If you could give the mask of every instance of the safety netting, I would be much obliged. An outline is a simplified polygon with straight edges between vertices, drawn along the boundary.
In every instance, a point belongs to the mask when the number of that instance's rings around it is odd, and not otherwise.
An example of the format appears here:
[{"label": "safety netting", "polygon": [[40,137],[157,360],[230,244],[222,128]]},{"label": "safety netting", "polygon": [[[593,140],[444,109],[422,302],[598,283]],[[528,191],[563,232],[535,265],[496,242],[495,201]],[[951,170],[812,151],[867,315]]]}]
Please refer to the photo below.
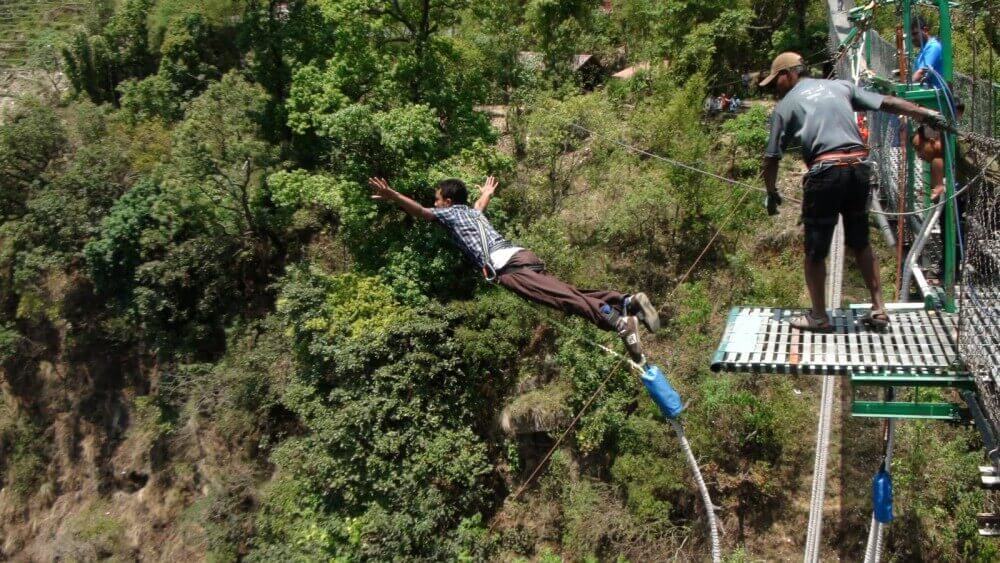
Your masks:
[{"label": "safety netting", "polygon": [[964,254],[960,291],[960,350],[966,366],[976,377],[980,392],[995,428],[1000,428],[1000,314],[1000,170],[996,160],[996,151],[973,146],[965,146],[966,157],[973,165],[967,174],[971,174],[978,168],[981,172],[971,180],[964,217],[962,238]]},{"label": "safety netting", "polygon": [[972,76],[959,73],[955,73],[952,83],[952,89],[957,99],[964,101],[966,109],[959,122],[962,129],[978,134],[996,138],[1000,132],[998,128],[1000,105],[1000,85]]},{"label": "safety netting", "polygon": [[[983,141],[995,140],[1000,132],[1000,85],[969,75],[954,73],[951,99],[964,101],[965,109],[958,122],[961,131],[974,133],[978,139],[959,140],[955,170],[956,190],[967,189],[959,198],[955,209],[960,238],[960,268],[956,293],[959,312],[959,347],[965,367],[974,375],[988,415],[995,428],[1000,429],[1000,168],[996,146]],[[899,117],[884,112],[868,112],[865,116],[881,205],[888,214],[885,223],[896,222],[891,214],[925,207],[929,202],[924,190],[928,179],[923,162],[914,155],[907,158],[907,129]],[[863,43],[867,69],[876,76],[889,80],[897,78],[899,65],[896,46],[870,30],[868,41]],[[936,225],[920,260],[929,278],[942,279],[943,236]],[[903,241],[907,248],[929,214],[909,214],[903,221]],[[834,61],[834,71],[839,78],[850,79],[858,62],[848,53]],[[830,28],[831,56],[835,55],[843,36],[831,15]],[[898,235],[898,224],[893,224],[892,233]]]},{"label": "safety netting", "polygon": [[[908,128],[899,116],[883,112],[866,112],[865,118],[868,134],[868,142],[877,180],[879,202],[884,212],[895,213],[913,209],[915,204],[922,205],[924,199],[926,174],[921,162],[912,155],[908,158]],[[873,31],[864,47],[867,51],[867,70],[878,77],[891,79],[895,77],[899,67],[895,45],[891,44]],[[920,231],[924,217],[920,215],[909,215],[904,218],[901,232],[904,245],[908,247],[914,234]],[[933,268],[940,262],[940,242],[932,238],[925,247],[922,266]],[[896,224],[891,230],[895,238],[899,236],[900,230]],[[875,217],[888,228],[889,218]]]},{"label": "safety netting", "polygon": [[[864,117],[868,132],[868,141],[880,192],[879,199],[887,211],[897,211],[900,192],[899,186],[905,185],[906,161],[902,123],[897,116],[880,112],[865,112]],[[864,73],[854,72],[859,64],[857,50],[863,48],[867,50],[865,67],[877,76],[891,78],[898,67],[895,47],[884,40],[874,32],[870,32],[871,38],[866,44],[862,37],[856,37],[855,49],[842,50],[842,42],[846,40],[850,25],[845,26],[847,14],[855,5],[851,0],[845,0],[838,11],[829,10],[828,27],[829,31],[828,48],[833,61],[832,70],[836,78],[849,80]],[[866,85],[866,80],[862,78],[862,83]]]},{"label": "safety netting", "polygon": [[956,171],[957,185],[968,186],[968,194],[959,200],[962,219],[959,223],[962,255],[961,275],[959,279],[960,335],[960,350],[967,367],[976,377],[981,397],[995,429],[1000,429],[1000,162],[996,161],[1000,154],[995,143],[1000,130],[1000,85],[977,77],[956,73],[952,86],[956,98],[965,101],[965,110],[959,122],[961,129],[973,133],[976,137],[959,143],[959,161]]},{"label": "safety netting", "polygon": [[[899,117],[880,112],[868,112],[867,119],[871,151],[879,181],[880,200],[885,210],[892,213],[925,207],[929,202],[926,186],[929,180],[928,166],[914,155],[907,156],[906,131]],[[1000,108],[1000,85],[972,76],[956,72],[951,83],[951,95],[941,92],[941,103],[944,113],[950,114],[955,110],[946,106],[962,101],[966,107],[957,120],[961,130],[996,139],[998,131],[997,113]],[[867,45],[869,62],[868,67],[877,77],[892,78],[898,70],[898,58],[895,46],[872,31]],[[920,262],[925,274],[930,278],[939,280],[943,278],[943,242],[939,231],[927,241]],[[916,214],[905,217],[903,233],[904,246],[910,245],[914,233],[918,232],[928,214]],[[962,188],[960,180],[956,185],[956,189]]]}]

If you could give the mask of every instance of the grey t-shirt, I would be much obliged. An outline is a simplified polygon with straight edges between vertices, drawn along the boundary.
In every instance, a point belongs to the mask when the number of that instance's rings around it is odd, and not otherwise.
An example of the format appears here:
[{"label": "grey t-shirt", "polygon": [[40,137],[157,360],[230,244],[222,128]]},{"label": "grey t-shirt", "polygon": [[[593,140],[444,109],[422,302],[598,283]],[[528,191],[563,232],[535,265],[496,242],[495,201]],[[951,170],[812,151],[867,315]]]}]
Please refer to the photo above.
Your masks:
[{"label": "grey t-shirt", "polygon": [[766,156],[780,158],[792,138],[802,144],[803,157],[806,162],[810,162],[817,156],[828,151],[857,149],[865,147],[854,116],[854,111],[878,110],[884,98],[881,94],[865,90],[848,81],[802,78],[784,97],[777,105],[771,116],[769,140],[765,152]]}]

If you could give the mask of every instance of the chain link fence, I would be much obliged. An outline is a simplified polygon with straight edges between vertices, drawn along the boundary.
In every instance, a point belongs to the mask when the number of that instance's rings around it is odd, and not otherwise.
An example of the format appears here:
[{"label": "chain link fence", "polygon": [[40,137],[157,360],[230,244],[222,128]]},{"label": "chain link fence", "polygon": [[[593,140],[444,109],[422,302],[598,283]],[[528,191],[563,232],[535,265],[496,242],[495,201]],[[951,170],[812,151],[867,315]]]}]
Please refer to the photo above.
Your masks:
[{"label": "chain link fence", "polygon": [[964,223],[963,242],[964,255],[960,297],[960,351],[968,369],[975,375],[980,394],[995,428],[1000,429],[1000,167],[994,159],[998,155],[973,147],[962,147],[966,152],[965,159],[972,161],[965,174],[960,170],[960,180],[974,180],[961,177],[987,165],[988,169],[971,183]]},{"label": "chain link fence", "polygon": [[[963,216],[959,220],[962,267],[958,291],[960,321],[959,348],[967,369],[975,376],[978,388],[994,428],[1000,429],[1000,163],[996,162],[996,150],[974,145],[959,141],[955,188],[970,187],[958,206]],[[882,112],[868,112],[869,143],[885,211],[896,212],[923,205],[925,176],[918,158],[913,176],[915,202],[907,202],[905,192],[907,169],[904,130],[899,117]],[[955,99],[965,102],[965,110],[959,118],[959,128],[996,140],[1000,119],[1000,84],[955,72],[951,86]],[[893,79],[897,77],[898,62],[896,46],[872,31],[868,45],[868,68],[879,77]],[[943,244],[939,235],[930,240],[924,250],[923,265],[935,271],[942,261]],[[851,65],[848,55],[835,62],[834,72],[839,78],[851,79]],[[914,214],[906,220],[904,240],[919,229],[924,218]],[[841,39],[831,13],[830,22],[830,52],[835,55]]]}]

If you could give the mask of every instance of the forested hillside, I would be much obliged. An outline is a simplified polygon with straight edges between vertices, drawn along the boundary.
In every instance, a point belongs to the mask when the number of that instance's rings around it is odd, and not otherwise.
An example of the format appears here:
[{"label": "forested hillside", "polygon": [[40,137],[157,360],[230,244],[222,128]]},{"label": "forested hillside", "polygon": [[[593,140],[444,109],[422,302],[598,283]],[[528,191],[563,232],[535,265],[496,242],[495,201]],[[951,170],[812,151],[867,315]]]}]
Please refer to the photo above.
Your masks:
[{"label": "forested hillside", "polygon": [[[512,497],[616,363],[581,337],[621,347],[613,335],[533,305],[483,281],[439,229],[371,199],[367,178],[382,175],[398,190],[431,206],[435,181],[456,176],[475,186],[495,174],[501,184],[488,215],[500,230],[544,259],[549,269],[574,284],[643,290],[665,307],[662,332],[644,337],[648,353],[689,402],[684,422],[725,528],[723,551],[732,561],[801,557],[816,415],[816,383],[809,378],[716,376],[707,367],[729,305],[805,305],[796,209],[770,220],[761,206],[762,195],[625,150],[605,139],[619,139],[730,178],[754,183],[766,135],[767,103],[741,79],[786,49],[826,60],[827,16],[823,3],[772,0],[95,0],[34,53],[37,76],[65,75],[66,87],[38,79],[0,117],[0,559],[30,561],[120,560],[305,561],[407,560],[650,561],[707,559],[706,517],[674,436],[631,372],[619,369],[536,480]],[[974,486],[981,445],[972,429],[917,422],[901,426],[896,463],[898,525],[890,529],[888,553],[902,559],[995,561],[998,549],[975,534],[984,494]],[[870,510],[867,498],[881,434],[877,421],[845,422],[839,491],[847,500],[828,517],[828,553],[860,559]],[[703,114],[704,96],[724,92],[759,98],[749,110],[727,119]],[[799,163],[786,158],[782,186],[797,190]],[[637,63],[650,63],[626,81],[609,75]],[[850,298],[866,299],[854,270]],[[708,246],[690,277],[677,284]]]}]

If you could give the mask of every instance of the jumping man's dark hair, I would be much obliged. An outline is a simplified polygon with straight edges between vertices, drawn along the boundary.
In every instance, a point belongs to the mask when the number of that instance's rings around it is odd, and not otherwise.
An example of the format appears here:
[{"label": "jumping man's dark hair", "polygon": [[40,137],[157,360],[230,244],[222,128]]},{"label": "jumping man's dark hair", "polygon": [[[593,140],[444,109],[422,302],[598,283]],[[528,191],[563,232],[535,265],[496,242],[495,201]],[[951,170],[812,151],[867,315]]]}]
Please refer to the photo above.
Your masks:
[{"label": "jumping man's dark hair", "polygon": [[450,178],[438,182],[435,187],[436,190],[439,190],[442,198],[451,200],[453,204],[468,205],[468,191],[466,185],[460,179]]}]

